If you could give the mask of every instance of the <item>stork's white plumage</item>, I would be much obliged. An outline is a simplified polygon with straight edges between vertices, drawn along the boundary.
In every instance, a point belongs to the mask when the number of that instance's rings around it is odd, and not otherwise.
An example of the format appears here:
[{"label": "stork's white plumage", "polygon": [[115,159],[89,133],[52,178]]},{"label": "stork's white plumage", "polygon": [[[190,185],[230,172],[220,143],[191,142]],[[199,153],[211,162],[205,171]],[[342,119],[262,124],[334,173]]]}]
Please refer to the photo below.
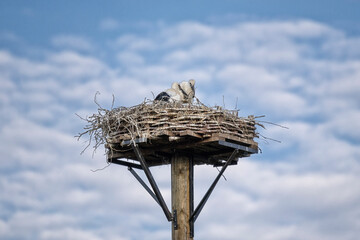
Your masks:
[{"label": "stork's white plumage", "polygon": [[170,97],[169,101],[174,102],[178,101],[182,101],[183,97],[183,96],[180,90],[179,85],[177,82],[175,82],[173,83],[171,88],[166,90],[166,93],[168,93]]},{"label": "stork's white plumage", "polygon": [[169,101],[171,102],[182,101],[183,99],[183,95],[181,91],[180,90],[179,84],[176,82],[174,82],[171,88],[166,90],[167,91],[162,92],[156,96],[155,100]]},{"label": "stork's white plumage", "polygon": [[184,81],[180,83],[180,87],[182,90],[184,97],[184,102],[192,103],[193,99],[195,95],[195,81],[196,80],[192,79],[188,81]]},{"label": "stork's white plumage", "polygon": [[172,84],[171,88],[166,90],[167,91],[162,92],[156,96],[155,100],[167,101],[174,102],[183,102],[192,103],[193,99],[195,95],[195,87],[194,89],[195,84],[195,80],[191,79],[192,80],[180,82],[180,84],[176,82],[172,83]]}]

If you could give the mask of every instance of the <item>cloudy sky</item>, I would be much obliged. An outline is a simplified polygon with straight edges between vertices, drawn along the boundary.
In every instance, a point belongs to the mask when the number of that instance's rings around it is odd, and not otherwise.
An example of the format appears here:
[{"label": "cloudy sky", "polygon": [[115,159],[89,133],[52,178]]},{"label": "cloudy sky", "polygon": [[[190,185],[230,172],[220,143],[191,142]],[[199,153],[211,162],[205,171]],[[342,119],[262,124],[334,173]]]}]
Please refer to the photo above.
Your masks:
[{"label": "cloudy sky", "polygon": [[[259,130],[265,137],[277,139],[280,143],[262,138],[258,140],[262,153],[240,160],[238,165],[230,167],[225,174],[227,181],[222,179],[196,222],[195,239],[260,240],[357,240],[360,232],[360,0],[288,1],[282,0],[254,1],[139,1],[0,1],[0,239],[72,240],[77,239],[106,240],[170,239],[171,228],[160,208],[124,167],[112,165],[101,171],[91,171],[106,166],[104,150],[99,148],[93,157],[91,149],[80,156],[86,138],[78,142],[74,136],[81,132],[84,124],[74,113],[86,116],[98,111],[92,97],[99,91],[98,101],[105,107],[111,107],[113,93],[116,106],[132,106],[168,87],[174,81],[196,79],[196,94],[201,101],[209,106],[220,105],[232,109],[238,106],[241,115],[267,115],[263,120],[285,125],[288,129],[266,124],[266,130]],[[195,169],[195,200],[197,204],[219,171],[209,166],[200,166]],[[170,166],[151,168],[169,206],[170,204]]]}]

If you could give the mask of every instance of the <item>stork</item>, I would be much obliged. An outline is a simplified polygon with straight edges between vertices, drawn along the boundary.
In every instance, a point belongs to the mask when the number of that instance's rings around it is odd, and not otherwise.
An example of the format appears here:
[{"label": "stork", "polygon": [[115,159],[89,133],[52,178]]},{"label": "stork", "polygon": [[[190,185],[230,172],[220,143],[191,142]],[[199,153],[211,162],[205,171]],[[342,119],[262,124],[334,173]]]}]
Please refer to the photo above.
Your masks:
[{"label": "stork", "polygon": [[171,102],[182,101],[183,97],[183,94],[180,89],[179,83],[175,82],[173,82],[171,88],[158,94],[155,99],[155,100],[162,101]]},{"label": "stork", "polygon": [[180,83],[174,82],[171,87],[171,88],[158,94],[155,99],[155,100],[159,101],[174,102],[179,102],[192,103],[193,99],[195,95],[195,87],[194,89],[195,84],[195,80],[192,79],[188,81],[184,81],[179,84]]},{"label": "stork", "polygon": [[195,95],[195,81],[196,80],[192,79],[188,81],[184,81],[180,83],[180,89],[184,96],[183,101],[183,102],[192,103],[193,99]]}]

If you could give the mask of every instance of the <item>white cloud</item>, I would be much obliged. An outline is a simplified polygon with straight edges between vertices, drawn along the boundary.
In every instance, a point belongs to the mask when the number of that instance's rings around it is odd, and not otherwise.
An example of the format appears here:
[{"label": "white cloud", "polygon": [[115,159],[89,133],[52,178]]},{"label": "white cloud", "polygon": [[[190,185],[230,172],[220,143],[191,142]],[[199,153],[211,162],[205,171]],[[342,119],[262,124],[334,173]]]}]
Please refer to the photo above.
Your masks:
[{"label": "white cloud", "polygon": [[91,56],[87,56],[81,55],[75,52],[70,51],[66,51],[58,54],[54,54],[49,57],[49,61],[53,64],[57,72],[59,77],[61,76],[66,77],[73,79],[85,77],[89,78],[90,77],[99,76],[103,74],[106,70],[106,65],[97,59]]},{"label": "white cloud", "polygon": [[[351,223],[354,209],[352,206],[359,200],[360,192],[352,184],[358,176],[350,174],[335,174],[325,175],[320,172],[312,173],[307,172],[301,173],[294,173],[288,168],[275,163],[255,163],[250,160],[241,160],[238,166],[230,168],[226,174],[227,182],[220,182],[220,186],[217,187],[198,220],[198,227],[199,237],[206,237],[210,239],[236,239],[239,234],[246,239],[302,239],[306,237],[312,239],[319,239],[324,236],[330,239],[337,239],[347,227],[354,228],[357,223]],[[339,221],[343,222],[330,233],[322,231]],[[355,238],[356,232],[352,232],[348,239]],[[213,226],[212,234],[208,234],[209,226]],[[224,216],[220,222],[218,216]],[[339,219],[333,222],[334,217]]]},{"label": "white cloud", "polygon": [[352,110],[354,111],[342,112],[340,113],[342,114],[338,114],[332,118],[332,119],[327,122],[327,128],[340,138],[342,137],[349,138],[354,141],[356,142],[354,144],[359,143],[360,137],[360,133],[355,129],[359,129],[360,125],[360,122],[356,120],[360,118],[360,111]]},{"label": "white cloud", "polygon": [[83,239],[98,240],[102,239],[102,238],[86,231],[79,229],[67,228],[63,228],[65,229],[48,230],[44,230],[41,234],[40,239],[52,240],[63,239],[74,240],[79,239],[77,240]]},{"label": "white cloud", "polygon": [[144,58],[140,55],[136,53],[132,52],[120,52],[117,56],[118,61],[123,64],[126,65],[133,65],[133,64],[138,66],[143,64],[144,62]]},{"label": "white cloud", "polygon": [[325,44],[324,43],[323,50],[330,53],[337,57],[339,57],[358,58],[360,55],[360,41],[359,37],[350,37],[346,38],[334,39],[334,41],[330,41]]},{"label": "white cloud", "polygon": [[302,39],[311,38],[326,37],[331,38],[344,36],[341,32],[326,25],[321,23],[308,20],[298,20],[294,21],[279,21],[257,22],[252,22],[238,25],[244,30],[248,33],[252,33],[251,37],[259,37],[263,40],[268,41],[267,37],[272,36],[282,36],[288,38],[304,38]]},{"label": "white cloud", "polygon": [[40,61],[36,61],[15,56],[8,52],[2,51],[0,54],[0,63],[3,68],[3,73],[7,75],[11,74],[13,78],[21,76],[31,78],[49,77],[53,76],[57,79],[67,79],[80,80],[84,77],[88,78],[91,77],[96,77],[100,74],[103,74],[106,69],[106,65],[97,59],[91,56],[85,56],[73,51],[65,51],[58,53],[53,53],[47,56],[47,59]]},{"label": "white cloud", "polygon": [[161,36],[165,41],[165,47],[175,47],[194,44],[196,42],[202,41],[207,42],[211,40],[215,32],[213,28],[204,24],[196,22],[185,22],[175,25],[177,26],[165,27],[162,32]]},{"label": "white cloud", "polygon": [[135,35],[127,34],[129,35],[124,35],[119,37],[114,41],[114,45],[118,47],[123,48],[130,50],[148,50],[155,49],[160,46],[162,46],[158,43],[156,43],[156,41],[149,39],[138,37]]},{"label": "white cloud", "polygon": [[51,41],[54,46],[62,48],[66,48],[78,50],[84,50],[86,51],[93,50],[94,47],[92,45],[88,40],[83,37],[71,35],[59,35],[54,37],[53,37]]},{"label": "white cloud", "polygon": [[290,91],[291,86],[288,86],[287,80],[283,77],[281,73],[272,72],[263,67],[254,67],[250,65],[244,65],[240,64],[232,65],[228,64],[225,68],[220,70],[216,78],[226,83],[225,91],[231,96],[239,96],[242,102],[246,99],[260,109],[270,109],[272,113],[280,115],[285,114],[289,117],[296,116],[300,116],[308,113],[305,99],[297,94]]}]

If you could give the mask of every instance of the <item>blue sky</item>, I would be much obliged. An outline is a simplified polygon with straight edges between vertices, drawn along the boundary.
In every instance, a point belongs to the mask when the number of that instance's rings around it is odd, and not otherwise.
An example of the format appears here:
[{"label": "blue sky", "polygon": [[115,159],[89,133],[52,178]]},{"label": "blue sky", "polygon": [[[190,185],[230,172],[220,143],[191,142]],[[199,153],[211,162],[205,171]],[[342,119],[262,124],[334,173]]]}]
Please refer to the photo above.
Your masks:
[{"label": "blue sky", "polygon": [[[86,116],[97,111],[93,98],[97,90],[101,93],[97,99],[103,106],[110,107],[114,93],[116,106],[132,106],[169,87],[173,81],[196,79],[196,96],[207,105],[224,105],[228,108],[238,107],[242,115],[266,115],[263,121],[275,122],[290,128],[286,129],[267,124],[261,135],[282,141],[280,143],[257,139],[263,153],[240,160],[238,165],[227,170],[226,181],[222,179],[196,222],[195,239],[227,239],[302,240],[339,239],[356,240],[360,233],[360,138],[359,134],[360,104],[360,0],[334,1],[273,1],[72,1],[1,1],[0,6],[0,206],[0,239],[92,239],[130,240],[145,239],[170,239],[170,226],[160,209],[125,168],[111,165],[102,171],[90,171],[106,166],[104,150],[99,148],[93,157],[91,150],[79,155],[85,144],[73,138],[85,125],[74,113]],[[196,167],[195,201],[199,201],[219,171],[209,166]],[[170,206],[170,166],[152,168],[166,200]]]}]

